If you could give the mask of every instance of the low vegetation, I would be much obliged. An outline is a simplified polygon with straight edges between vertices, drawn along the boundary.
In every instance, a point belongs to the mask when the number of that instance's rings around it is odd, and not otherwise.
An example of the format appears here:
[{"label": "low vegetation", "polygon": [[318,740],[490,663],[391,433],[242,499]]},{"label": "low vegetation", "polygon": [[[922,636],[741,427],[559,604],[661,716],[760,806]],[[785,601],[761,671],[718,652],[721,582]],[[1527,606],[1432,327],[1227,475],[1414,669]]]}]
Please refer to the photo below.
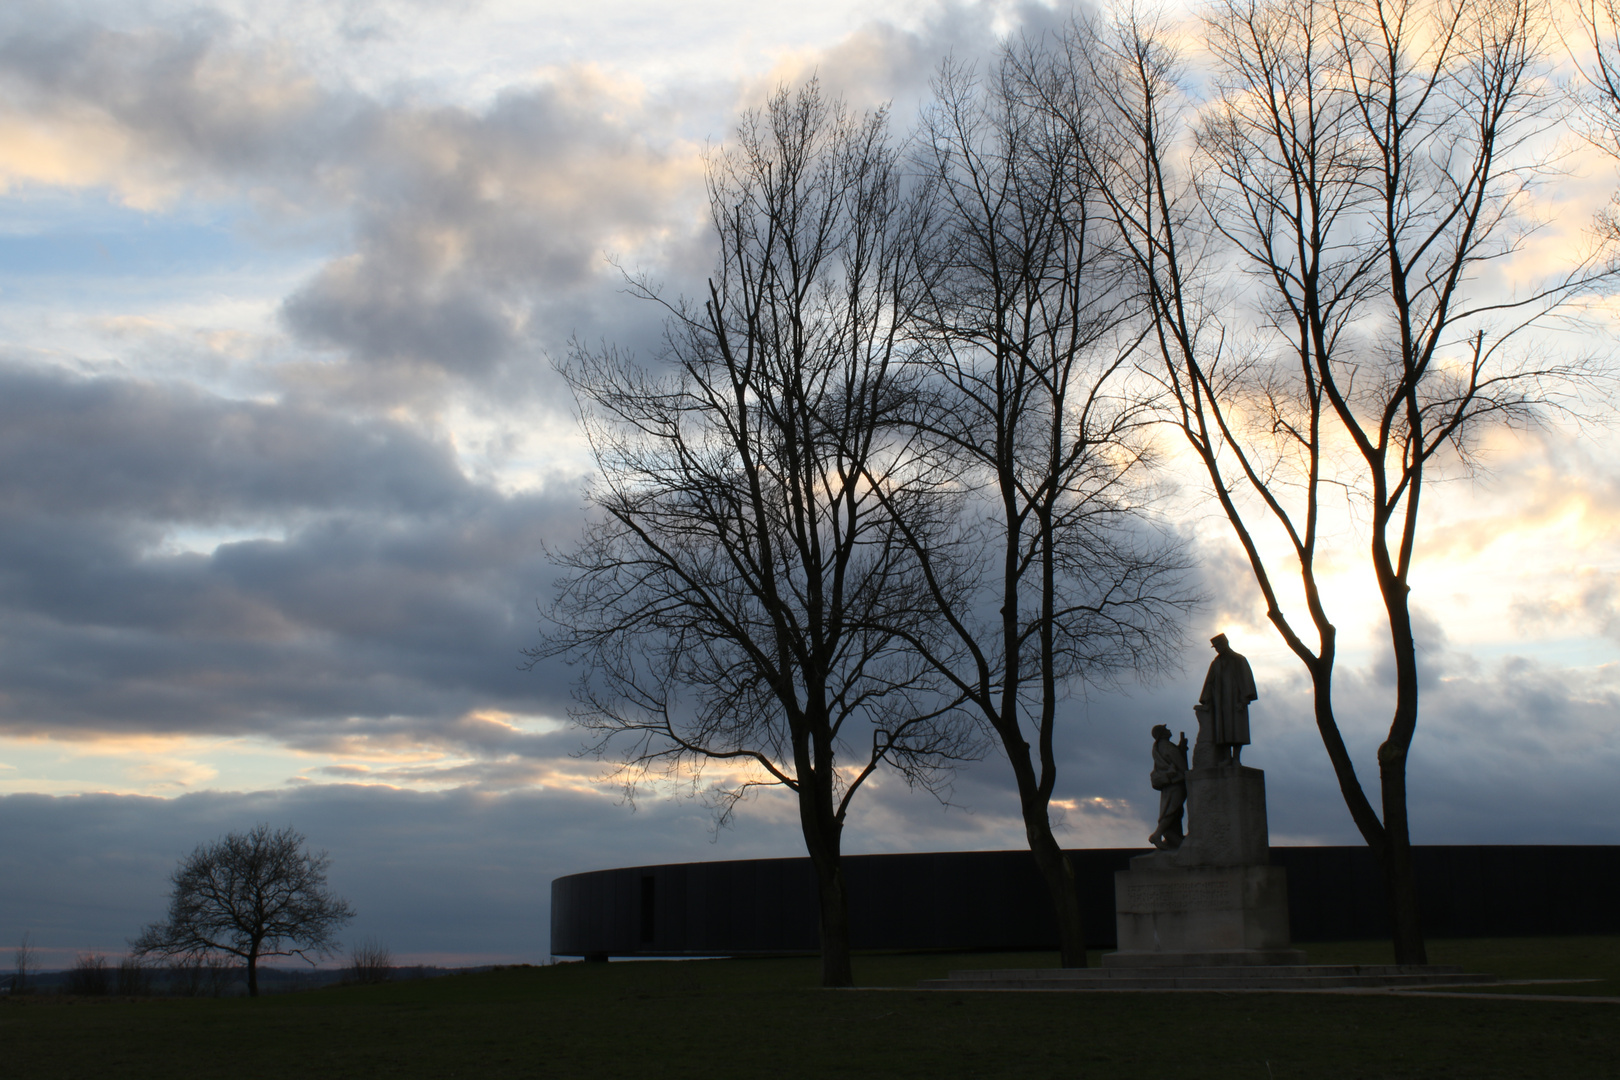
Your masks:
[{"label": "low vegetation", "polygon": [[[915,982],[960,967],[1053,965],[1056,954],[857,956],[857,991],[819,990],[819,962],[810,958],[514,967],[435,979],[343,986],[257,999],[78,999],[56,994],[0,999],[0,1034],[9,1073],[20,1076],[231,1077],[250,1075],[353,1076],[732,1077],[1162,1077],[1588,1077],[1620,1075],[1620,1004],[1520,1000],[1486,992],[1456,998],[1282,994],[1044,994],[917,991]],[[1433,943],[1434,961],[1493,971],[1506,978],[1586,978],[1594,982],[1510,988],[1512,992],[1620,997],[1620,937]],[[1313,961],[1388,962],[1387,942],[1310,946]]]}]

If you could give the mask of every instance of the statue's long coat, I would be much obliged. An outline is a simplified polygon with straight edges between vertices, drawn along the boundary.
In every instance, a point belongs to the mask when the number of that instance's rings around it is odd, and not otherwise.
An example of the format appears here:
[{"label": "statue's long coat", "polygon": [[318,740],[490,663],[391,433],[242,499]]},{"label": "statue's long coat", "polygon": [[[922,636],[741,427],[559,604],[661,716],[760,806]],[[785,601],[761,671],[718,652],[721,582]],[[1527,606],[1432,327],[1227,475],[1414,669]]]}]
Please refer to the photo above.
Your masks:
[{"label": "statue's long coat", "polygon": [[1213,740],[1216,745],[1242,745],[1251,743],[1248,716],[1248,703],[1259,698],[1249,662],[1240,654],[1231,651],[1216,656],[1209,668],[1199,701],[1213,712]]}]

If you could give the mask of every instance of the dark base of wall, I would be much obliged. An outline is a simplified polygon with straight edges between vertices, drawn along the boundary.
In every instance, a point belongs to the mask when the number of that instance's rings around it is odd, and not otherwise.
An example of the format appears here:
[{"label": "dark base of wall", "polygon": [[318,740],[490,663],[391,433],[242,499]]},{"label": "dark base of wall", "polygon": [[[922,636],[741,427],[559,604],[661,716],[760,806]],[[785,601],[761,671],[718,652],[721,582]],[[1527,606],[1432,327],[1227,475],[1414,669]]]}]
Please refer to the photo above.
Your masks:
[{"label": "dark base of wall", "polygon": [[[552,883],[552,954],[562,956],[766,955],[815,952],[817,945],[814,883],[808,858],[674,864],[598,871],[557,878]],[[846,856],[853,948],[872,950],[1040,950],[1056,948],[1055,919],[1028,851],[993,851]],[[1620,933],[1620,846],[1421,846],[1413,852],[1425,933],[1435,938]],[[1382,938],[1388,934],[1382,876],[1365,847],[1272,847],[1272,863],[1287,870],[1291,931],[1296,942]],[[1107,949],[1115,946],[1113,874],[1146,849],[1088,849],[1069,852],[1079,878],[1088,945]]]}]

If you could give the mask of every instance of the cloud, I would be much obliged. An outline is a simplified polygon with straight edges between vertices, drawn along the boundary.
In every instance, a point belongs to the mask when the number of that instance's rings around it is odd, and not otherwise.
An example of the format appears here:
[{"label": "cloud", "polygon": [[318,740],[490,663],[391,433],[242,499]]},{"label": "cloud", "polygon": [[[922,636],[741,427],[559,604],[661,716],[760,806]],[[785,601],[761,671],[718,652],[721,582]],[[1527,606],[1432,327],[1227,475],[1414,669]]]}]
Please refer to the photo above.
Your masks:
[{"label": "cloud", "polygon": [[357,250],[332,262],[285,302],[284,319],[299,339],[315,347],[337,348],[364,365],[433,369],[476,381],[488,379],[502,362],[565,340],[573,330],[571,306],[617,276],[605,258],[610,253],[632,258],[653,255],[671,238],[680,243],[696,219],[680,220],[678,208],[700,190],[701,162],[695,146],[657,146],[641,132],[658,127],[658,109],[627,96],[633,91],[596,71],[559,72],[553,84],[505,94],[481,115],[453,109],[401,111],[390,116],[367,156],[385,182],[365,187],[357,198]]},{"label": "cloud", "polygon": [[130,206],[158,210],[196,187],[217,194],[219,184],[244,176],[292,183],[307,191],[334,177],[322,149],[364,131],[375,111],[355,94],[335,94],[302,71],[291,49],[264,43],[228,46],[224,20],[204,16],[179,29],[117,30],[91,23],[47,19],[43,30],[15,30],[0,42],[0,120],[19,135],[0,156],[0,175],[5,181],[112,187]]},{"label": "cloud", "polygon": [[0,366],[0,508],[9,513],[73,520],[90,516],[158,523],[219,524],[321,512],[422,513],[472,497],[472,488],[444,445],[399,422],[348,415],[306,403],[265,403],[221,398],[184,383],[78,377],[39,367]]},{"label": "cloud", "polygon": [[[699,221],[702,165],[698,145],[655,133],[675,126],[670,105],[648,98],[636,84],[590,67],[563,68],[475,109],[404,97],[386,100],[313,76],[288,42],[245,39],[220,19],[199,19],[181,29],[115,30],[83,22],[0,39],[0,135],[0,183],[112,189],[131,207],[163,211],[185,196],[255,205],[264,224],[342,213],[353,247],[333,257],[284,300],[281,319],[299,345],[343,362],[284,370],[315,393],[344,389],[353,400],[389,402],[445,392],[445,380],[477,386],[490,382],[504,363],[544,369],[543,350],[561,348],[576,329],[592,334],[588,316],[619,280],[605,256],[616,253],[634,265],[681,249]],[[506,390],[528,379],[519,371],[501,383]]]},{"label": "cloud", "polygon": [[11,733],[79,737],[110,730],[273,734],[311,719],[413,717],[418,725],[468,725],[464,718],[480,709],[560,715],[565,703],[555,673],[517,671],[520,649],[534,641],[534,600],[547,595],[554,575],[542,548],[572,534],[579,509],[572,482],[505,495],[464,476],[451,446],[404,424],[299,405],[234,401],[184,386],[0,366],[0,727]]}]

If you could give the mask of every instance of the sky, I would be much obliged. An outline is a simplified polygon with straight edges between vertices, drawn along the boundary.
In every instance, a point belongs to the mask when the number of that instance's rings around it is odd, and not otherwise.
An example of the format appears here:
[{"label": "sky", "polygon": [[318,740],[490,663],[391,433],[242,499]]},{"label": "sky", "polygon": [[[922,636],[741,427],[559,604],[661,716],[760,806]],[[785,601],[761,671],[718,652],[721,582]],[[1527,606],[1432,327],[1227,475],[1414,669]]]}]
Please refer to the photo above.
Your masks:
[{"label": "sky", "polygon": [[[401,963],[544,962],[552,877],[607,866],[801,854],[793,808],[764,794],[718,831],[703,800],[674,790],[626,800],[568,722],[570,671],[555,662],[522,669],[558,572],[546,556],[578,536],[589,461],[576,432],[572,400],[551,365],[577,339],[655,353],[660,313],[624,291],[626,271],[679,291],[700,284],[712,257],[704,227],[703,155],[778,84],[812,74],[860,107],[887,101],[900,125],[914,117],[943,56],[981,62],[1008,32],[1040,32],[1066,13],[1036,3],[570,4],[511,0],[191,3],[178,0],[12,0],[0,10],[0,961],[26,935],[48,967],[90,950],[112,954],[164,909],[170,870],[196,844],[260,822],[294,826],[331,857],[330,885],[359,911],[348,936],[383,941]],[[1620,461],[1606,417],[1588,426],[1488,438],[1480,469],[1431,490],[1413,592],[1423,635],[1424,705],[1410,770],[1416,843],[1619,843]],[[1251,658],[1261,687],[1245,762],[1267,770],[1273,843],[1358,843],[1313,727],[1304,672],[1270,629],[1227,534],[1190,474],[1169,481],[1210,602],[1190,619],[1182,669],[1114,694],[1077,695],[1065,706],[1057,803],[1067,846],[1142,846],[1153,822],[1148,730],[1158,721],[1186,729],[1215,631]],[[881,775],[857,800],[844,847],[849,853],[1021,847],[1024,839],[1005,764],[993,757],[960,770],[945,803]],[[1338,708],[1364,778],[1387,720],[1392,676],[1351,521],[1326,588],[1342,633]],[[1527,259],[1556,260],[1620,183],[1612,161],[1579,150],[1544,200],[1549,222]],[[1603,312],[1580,331],[1594,356],[1620,348]]]}]

